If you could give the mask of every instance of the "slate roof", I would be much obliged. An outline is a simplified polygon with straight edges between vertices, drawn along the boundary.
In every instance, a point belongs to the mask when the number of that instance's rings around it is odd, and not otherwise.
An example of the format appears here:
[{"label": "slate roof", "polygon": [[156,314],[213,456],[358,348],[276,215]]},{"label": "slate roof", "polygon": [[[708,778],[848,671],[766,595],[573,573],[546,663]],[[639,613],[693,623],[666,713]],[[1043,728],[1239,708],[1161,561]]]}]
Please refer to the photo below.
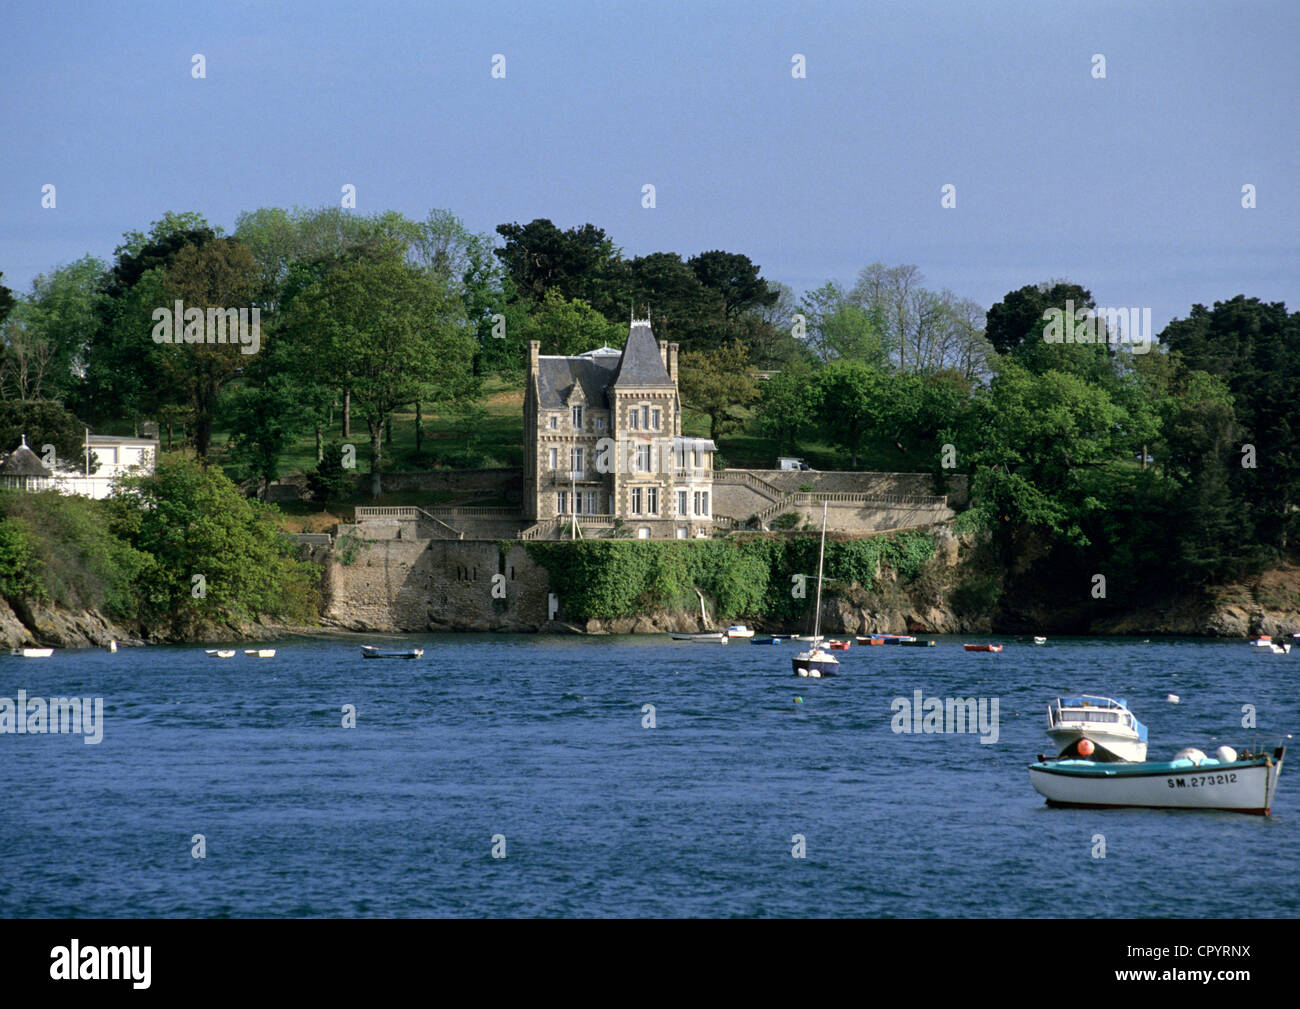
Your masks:
[{"label": "slate roof", "polygon": [[674,388],[660,355],[659,347],[648,322],[638,321],[633,323],[614,382],[615,386],[661,387]]},{"label": "slate roof", "polygon": [[24,435],[22,444],[6,457],[0,464],[0,475],[9,476],[34,477],[50,477],[54,474],[41,463],[40,459],[26,444]]},{"label": "slate roof", "polygon": [[621,353],[607,347],[574,357],[542,356],[538,359],[538,389],[539,407],[543,409],[562,409],[567,405],[570,392],[575,384],[580,384],[587,403],[598,408],[609,408],[608,389],[616,385],[639,387],[674,387],[661,359],[658,344],[648,323],[638,321],[632,325],[625,349]]},{"label": "slate roof", "polygon": [[566,406],[568,396],[575,383],[580,383],[587,403],[598,408],[608,408],[607,390],[615,375],[620,358],[613,355],[594,357],[540,357],[538,361],[538,386],[539,406],[544,409],[560,409]]}]

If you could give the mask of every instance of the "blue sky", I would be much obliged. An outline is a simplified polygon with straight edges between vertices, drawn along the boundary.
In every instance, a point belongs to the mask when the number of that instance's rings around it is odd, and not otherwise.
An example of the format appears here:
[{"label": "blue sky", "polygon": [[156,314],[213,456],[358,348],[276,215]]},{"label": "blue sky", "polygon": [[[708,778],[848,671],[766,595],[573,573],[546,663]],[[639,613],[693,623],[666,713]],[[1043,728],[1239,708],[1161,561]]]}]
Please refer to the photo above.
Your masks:
[{"label": "blue sky", "polygon": [[[767,276],[799,290],[853,277],[867,262],[915,263],[929,283],[990,305],[1010,289],[1051,277],[1081,282],[1106,306],[1151,306],[1156,330],[1192,306],[1243,293],[1300,307],[1299,4],[1283,3],[652,3],[302,3],[90,3],[7,4],[0,15],[0,266],[9,287],[25,291],[34,275],[90,252],[109,259],[124,230],[145,228],[167,210],[197,210],[231,231],[238,212],[264,206],[337,206],[343,183],[357,186],[358,211],[451,209],[476,231],[547,216],[563,227],[595,222],[629,255],[721,249],[748,254]],[[940,188],[956,185],[957,209],[940,208]],[[57,208],[41,209],[41,186],[57,186]],[[1257,186],[1257,209],[1241,208],[1241,186]],[[206,80],[190,76],[194,53],[206,57]],[[644,183],[656,185],[657,207],[641,208]],[[807,78],[791,77],[793,54],[806,56]],[[1106,79],[1091,76],[1094,53],[1106,56]],[[506,78],[489,73],[496,53],[506,56]]]}]

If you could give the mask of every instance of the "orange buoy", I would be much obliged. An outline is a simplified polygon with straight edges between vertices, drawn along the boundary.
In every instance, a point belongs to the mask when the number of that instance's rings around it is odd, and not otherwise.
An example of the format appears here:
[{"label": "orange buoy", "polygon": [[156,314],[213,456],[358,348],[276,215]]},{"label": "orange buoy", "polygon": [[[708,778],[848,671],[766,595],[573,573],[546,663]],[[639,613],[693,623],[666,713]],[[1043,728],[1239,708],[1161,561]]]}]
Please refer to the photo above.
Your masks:
[{"label": "orange buoy", "polygon": [[1091,740],[1082,737],[1077,746],[1077,751],[1081,756],[1086,757],[1093,754],[1095,747]]}]

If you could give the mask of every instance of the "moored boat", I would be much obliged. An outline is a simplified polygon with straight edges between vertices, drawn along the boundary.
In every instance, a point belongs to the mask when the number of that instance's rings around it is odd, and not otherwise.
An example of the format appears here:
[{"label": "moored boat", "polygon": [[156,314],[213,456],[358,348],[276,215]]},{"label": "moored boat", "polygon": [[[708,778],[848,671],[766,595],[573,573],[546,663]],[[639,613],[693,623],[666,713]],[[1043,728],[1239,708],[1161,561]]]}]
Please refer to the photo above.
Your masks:
[{"label": "moored boat", "polygon": [[205,652],[209,657],[228,658],[234,657],[238,652],[234,649],[206,649]]},{"label": "moored boat", "polygon": [[905,647],[932,647],[936,646],[936,641],[932,639],[914,639],[900,641],[899,644]]},{"label": "moored boat", "polygon": [[880,646],[885,644],[885,640],[883,636],[856,636],[856,640],[859,645]]},{"label": "moored boat", "polygon": [[832,640],[827,642],[827,648],[831,650],[847,651],[850,648],[851,642],[847,640]]},{"label": "moored boat", "polygon": [[1044,759],[1028,766],[1031,783],[1050,806],[1102,809],[1109,808],[1170,808],[1229,811],[1269,816],[1282,769],[1285,747],[1280,745],[1270,753],[1238,755],[1228,747],[1220,747],[1218,754],[1225,759],[1209,758],[1195,750],[1167,762],[1111,763],[1071,759]]},{"label": "moored boat", "polygon": [[383,649],[376,646],[361,646],[363,658],[372,659],[390,658],[395,659],[416,659],[422,657],[424,653],[423,648],[395,649]]},{"label": "moored boat", "polygon": [[670,632],[671,640],[698,643],[726,644],[729,639],[723,632],[688,633],[681,632]]},{"label": "moored boat", "polygon": [[1043,645],[1047,643],[1047,638],[1044,636],[1033,636],[1033,643],[1036,645]]},{"label": "moored boat", "polygon": [[245,649],[244,654],[251,657],[268,658],[274,657],[276,653],[276,649]]},{"label": "moored boat", "polygon": [[20,648],[13,648],[10,655],[27,658],[47,658],[52,656],[53,648],[26,647]]},{"label": "moored boat", "polygon": [[820,647],[820,606],[822,589],[827,512],[827,505],[823,501],[823,523],[819,553],[818,574],[812,647],[797,654],[792,660],[794,675],[802,677],[817,678],[836,676],[838,672],[839,662],[829,650]]},{"label": "moored boat", "polygon": [[884,643],[887,645],[898,645],[907,644],[915,641],[916,637],[909,635],[884,635]]},{"label": "moored boat", "polygon": [[1099,761],[1118,761],[1141,762],[1147,757],[1148,728],[1134,717],[1124,701],[1096,695],[1080,695],[1056,699],[1048,708],[1047,733],[1061,753],[1082,741],[1090,742],[1082,756],[1091,756],[1094,749],[1100,749],[1095,758]]},{"label": "moored boat", "polygon": [[1289,654],[1292,648],[1292,643],[1275,643],[1270,640],[1253,640],[1249,644],[1252,654],[1267,655],[1284,655]]},{"label": "moored boat", "polygon": [[755,637],[755,631],[742,624],[728,626],[723,633],[730,639],[746,639]]},{"label": "moored boat", "polygon": [[1001,652],[1004,646],[1001,644],[979,643],[975,644],[967,643],[963,646],[965,651],[970,652]]}]

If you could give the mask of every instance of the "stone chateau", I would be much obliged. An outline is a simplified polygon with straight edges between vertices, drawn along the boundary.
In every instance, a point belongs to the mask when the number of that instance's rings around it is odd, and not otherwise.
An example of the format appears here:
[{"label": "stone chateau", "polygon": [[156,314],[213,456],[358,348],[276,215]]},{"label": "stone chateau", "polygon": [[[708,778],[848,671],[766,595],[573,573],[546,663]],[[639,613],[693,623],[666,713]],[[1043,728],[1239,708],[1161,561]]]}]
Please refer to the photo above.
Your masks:
[{"label": "stone chateau", "polygon": [[678,387],[678,345],[655,340],[649,319],[632,321],[624,350],[604,347],[574,356],[540,356],[538,341],[530,342],[525,398],[524,516],[533,523],[557,523],[579,536],[584,524],[600,528],[618,519],[637,538],[702,538],[712,534],[713,441],[681,435],[681,403]]}]

